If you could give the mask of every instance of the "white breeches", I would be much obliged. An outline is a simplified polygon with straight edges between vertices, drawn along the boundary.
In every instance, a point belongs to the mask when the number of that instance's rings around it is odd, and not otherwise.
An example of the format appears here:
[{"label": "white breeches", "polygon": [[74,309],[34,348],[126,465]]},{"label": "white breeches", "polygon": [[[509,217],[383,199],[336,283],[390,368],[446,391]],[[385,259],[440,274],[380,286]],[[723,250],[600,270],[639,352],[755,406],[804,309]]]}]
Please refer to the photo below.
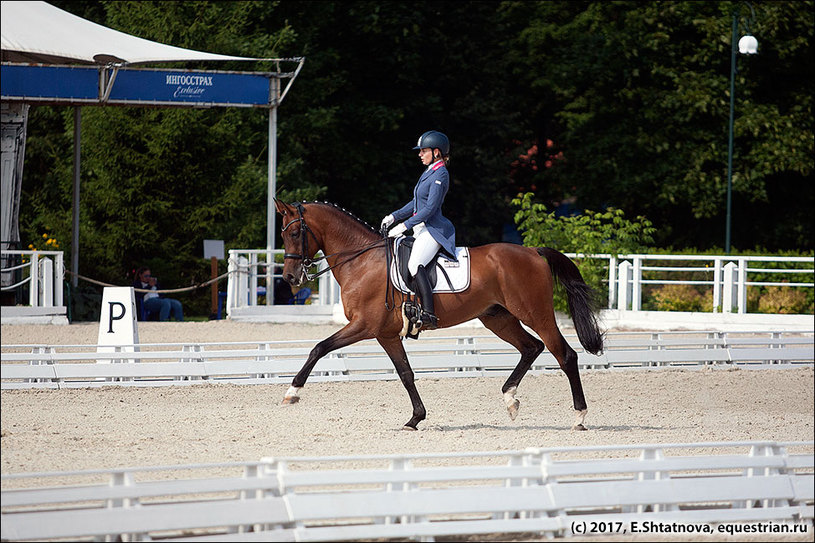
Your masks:
[{"label": "white breeches", "polygon": [[418,270],[419,266],[425,266],[436,254],[440,250],[441,246],[432,236],[430,232],[425,227],[423,222],[413,228],[414,236],[415,240],[408,263],[408,269],[411,276],[415,276]]}]

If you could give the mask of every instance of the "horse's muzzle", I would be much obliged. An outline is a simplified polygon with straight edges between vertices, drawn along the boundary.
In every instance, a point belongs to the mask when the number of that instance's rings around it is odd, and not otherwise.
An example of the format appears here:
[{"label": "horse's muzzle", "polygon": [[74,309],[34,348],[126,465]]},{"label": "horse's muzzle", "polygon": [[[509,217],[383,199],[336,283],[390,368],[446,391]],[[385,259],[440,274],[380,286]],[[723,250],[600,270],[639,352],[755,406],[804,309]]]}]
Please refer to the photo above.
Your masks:
[{"label": "horse's muzzle", "polygon": [[301,265],[295,271],[295,273],[287,273],[283,274],[283,279],[288,283],[293,286],[298,287],[305,283],[307,279],[305,266]]}]

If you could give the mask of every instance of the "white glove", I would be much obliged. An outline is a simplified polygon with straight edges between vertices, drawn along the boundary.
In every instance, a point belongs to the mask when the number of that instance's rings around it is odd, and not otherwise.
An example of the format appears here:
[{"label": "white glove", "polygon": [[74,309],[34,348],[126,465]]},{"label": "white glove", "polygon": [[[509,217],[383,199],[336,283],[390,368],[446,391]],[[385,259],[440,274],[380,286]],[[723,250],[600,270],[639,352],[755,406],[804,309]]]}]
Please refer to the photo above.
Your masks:
[{"label": "white glove", "polygon": [[394,238],[404,233],[407,229],[404,223],[400,223],[392,229],[390,231],[387,237]]},{"label": "white glove", "polygon": [[394,222],[395,220],[392,214],[390,214],[385,217],[382,220],[381,224],[380,229],[386,229],[391,226]]}]

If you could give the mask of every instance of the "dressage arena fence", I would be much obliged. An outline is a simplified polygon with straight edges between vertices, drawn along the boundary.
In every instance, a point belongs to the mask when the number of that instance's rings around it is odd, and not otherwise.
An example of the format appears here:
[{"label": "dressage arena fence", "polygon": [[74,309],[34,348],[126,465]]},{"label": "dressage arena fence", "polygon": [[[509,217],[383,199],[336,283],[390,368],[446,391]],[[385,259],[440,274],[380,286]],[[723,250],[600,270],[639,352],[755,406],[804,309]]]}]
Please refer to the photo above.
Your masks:
[{"label": "dressage arena fence", "polygon": [[67,538],[103,541],[323,541],[402,538],[433,541],[435,537],[494,534],[540,534],[546,537],[615,534],[679,534],[697,541],[701,534],[808,534],[813,530],[815,442],[738,442],[525,449],[520,451],[298,458],[265,458],[256,462],[148,467],[4,475],[2,479],[2,539],[8,541]]},{"label": "dressage arena fence", "polygon": [[[207,383],[274,384],[288,383],[301,368],[314,344],[314,340],[185,344],[147,344],[97,347],[91,346],[2,345],[2,389],[59,388],[182,385]],[[726,367],[736,365],[747,368],[788,367],[815,362],[815,332],[620,332],[607,334],[605,352],[598,356],[584,352],[575,335],[565,337],[578,353],[581,370]],[[405,341],[406,352],[417,378],[497,376],[514,369],[520,356],[510,345],[491,336],[434,337],[415,342]],[[319,360],[312,374],[311,381],[394,380],[399,378],[390,360],[372,339],[338,350]],[[538,357],[530,371],[539,373],[560,369],[555,359],[547,350]]]}]

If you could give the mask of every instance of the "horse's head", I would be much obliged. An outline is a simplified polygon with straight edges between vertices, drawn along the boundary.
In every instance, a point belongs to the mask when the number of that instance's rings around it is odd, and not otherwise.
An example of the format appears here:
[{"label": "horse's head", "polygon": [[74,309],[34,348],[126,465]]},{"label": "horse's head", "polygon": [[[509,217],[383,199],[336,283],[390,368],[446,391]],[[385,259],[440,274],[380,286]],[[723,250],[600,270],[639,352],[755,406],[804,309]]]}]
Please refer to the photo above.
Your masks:
[{"label": "horse's head", "polygon": [[301,204],[297,203],[289,205],[275,199],[276,211],[282,215],[281,233],[284,244],[285,253],[284,258],[283,277],[290,285],[299,286],[307,280],[306,272],[317,252],[321,249],[313,232],[306,223],[304,215],[305,207]]}]

